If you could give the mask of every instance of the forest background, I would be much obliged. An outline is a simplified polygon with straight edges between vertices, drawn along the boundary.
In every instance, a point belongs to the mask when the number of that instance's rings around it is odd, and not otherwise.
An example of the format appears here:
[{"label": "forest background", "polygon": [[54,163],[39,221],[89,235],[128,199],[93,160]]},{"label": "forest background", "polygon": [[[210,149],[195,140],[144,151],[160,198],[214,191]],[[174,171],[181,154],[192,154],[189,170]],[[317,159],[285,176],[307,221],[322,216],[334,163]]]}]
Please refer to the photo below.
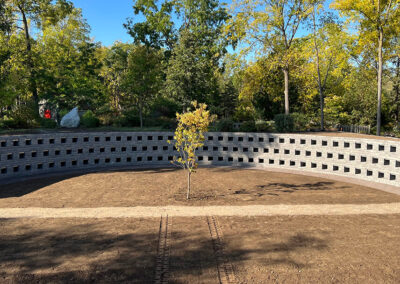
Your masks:
[{"label": "forest background", "polygon": [[51,109],[58,120],[74,107],[87,111],[82,120],[84,126],[153,127],[171,130],[176,126],[175,114],[184,110],[194,101],[207,104],[212,114],[219,116],[213,129],[231,132],[235,122],[241,122],[241,131],[298,131],[327,129],[340,125],[370,125],[377,134],[385,133],[400,134],[400,0],[340,0],[330,1],[290,0],[238,0],[226,3],[214,0],[137,0],[132,2],[131,17],[121,24],[132,39],[127,42],[116,41],[108,47],[90,37],[90,28],[80,9],[68,0],[0,0],[0,127],[4,129],[18,128],[57,127],[56,122],[41,117],[43,109]]}]

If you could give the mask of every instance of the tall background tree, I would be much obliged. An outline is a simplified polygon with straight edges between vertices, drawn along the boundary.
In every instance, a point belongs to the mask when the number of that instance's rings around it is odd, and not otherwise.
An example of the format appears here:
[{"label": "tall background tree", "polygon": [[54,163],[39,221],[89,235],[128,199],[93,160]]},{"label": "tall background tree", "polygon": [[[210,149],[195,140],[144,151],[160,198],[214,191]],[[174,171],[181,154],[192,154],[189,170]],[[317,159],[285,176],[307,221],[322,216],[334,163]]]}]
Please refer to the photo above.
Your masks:
[{"label": "tall background tree", "polygon": [[36,71],[37,76],[36,81],[37,88],[41,94],[41,98],[63,109],[70,109],[76,106],[82,109],[95,109],[103,104],[104,100],[102,83],[98,75],[101,67],[101,59],[98,55],[99,45],[95,43],[91,42],[89,35],[90,28],[82,16],[80,9],[72,9],[70,13],[53,25],[48,25],[43,28],[36,41],[35,50],[39,62]]},{"label": "tall background tree", "polygon": [[108,93],[110,108],[118,115],[122,113],[124,99],[126,95],[123,88],[123,84],[124,74],[126,71],[128,63],[128,57],[129,53],[132,48],[132,45],[120,42],[115,42],[112,46],[104,51],[105,55],[104,56],[102,69],[100,74],[102,77]]},{"label": "tall background tree", "polygon": [[[315,2],[313,8],[310,18],[310,27],[311,33],[309,36],[309,40],[305,42],[305,49],[301,52],[309,64],[304,64],[302,70],[303,76],[309,76],[316,80],[311,80],[311,84],[317,87],[319,95],[320,123],[320,129],[324,131],[325,127],[324,121],[325,117],[324,111],[326,94],[330,89],[330,84],[332,88],[332,83],[336,85],[341,82],[346,75],[349,69],[349,48],[353,39],[346,31],[344,26],[336,21],[338,20],[331,13],[324,11],[323,6],[321,2]],[[314,92],[311,88],[307,90],[310,94]]]},{"label": "tall background tree", "polygon": [[[370,125],[379,131],[399,135],[400,83],[399,37],[400,31],[399,0],[385,1],[338,0],[329,8],[327,1],[283,0],[236,0],[230,10],[217,0],[134,0],[132,17],[123,25],[133,39],[132,43],[115,42],[112,46],[104,46],[90,38],[90,27],[82,15],[82,11],[66,0],[0,0],[0,127],[38,127],[43,122],[37,115],[39,101],[49,103],[63,114],[73,107],[93,111],[93,115],[99,117],[103,125],[176,128],[175,112],[186,108],[192,100],[207,103],[211,113],[216,114],[222,119],[213,125],[214,129],[232,129],[234,122],[245,122],[242,131],[273,131],[272,119],[278,114],[290,111],[296,130],[331,128],[339,124],[353,124]],[[342,13],[332,13],[333,7]]]},{"label": "tall background tree", "polygon": [[372,45],[376,51],[375,56],[377,64],[377,121],[376,134],[380,136],[381,130],[382,86],[382,79],[384,66],[387,59],[384,55],[385,49],[389,48],[388,44],[395,33],[397,25],[399,24],[400,12],[400,1],[396,0],[374,0],[370,1],[358,0],[337,0],[333,3],[333,7],[337,9],[342,13],[358,24],[358,28],[360,39],[359,44],[365,47]]},{"label": "tall background tree", "polygon": [[129,53],[128,57],[127,68],[122,80],[122,87],[127,95],[126,99],[138,108],[139,113],[140,125],[141,129],[143,126],[143,110],[148,107],[150,102],[154,101],[162,85],[162,81],[163,71],[160,62],[163,58],[161,53],[155,49],[142,45],[138,45]]},{"label": "tall background tree", "polygon": [[299,29],[308,17],[312,11],[312,2],[305,0],[267,0],[257,1],[237,0],[235,4],[234,16],[227,27],[227,33],[231,35],[235,40],[241,40],[246,42],[249,50],[257,49],[260,55],[269,54],[271,59],[271,66],[279,66],[283,73],[284,77],[284,90],[285,114],[289,114],[289,75],[291,66],[296,59],[296,55],[293,47],[296,35]]},{"label": "tall background tree", "polygon": [[[156,1],[134,1],[134,13],[143,15],[147,19],[143,22],[135,23],[130,19],[125,25],[129,33],[133,38],[135,43],[139,43],[149,47],[163,49],[167,65],[165,85],[163,95],[174,99],[179,102],[182,108],[186,108],[194,100],[211,104],[215,101],[219,101],[220,94],[217,74],[221,72],[220,65],[228,44],[227,40],[221,37],[223,25],[229,16],[226,9],[220,5],[219,1],[211,0],[194,1],[190,0],[179,0],[175,1],[164,1],[160,3]],[[173,18],[179,18],[174,25]]]},{"label": "tall background tree", "polygon": [[[25,40],[25,64],[28,74],[28,90],[32,96],[37,114],[39,109],[38,106],[39,100],[37,76],[37,65],[35,61],[35,55],[33,51],[34,40],[32,39],[31,30],[33,25],[38,29],[44,28],[47,26],[55,23],[66,16],[72,10],[72,5],[69,1],[63,0],[59,0],[54,3],[52,0],[10,0],[6,2],[8,7],[15,16],[13,21],[21,20],[22,25],[16,27],[23,32]],[[17,26],[16,22],[13,23]]]}]

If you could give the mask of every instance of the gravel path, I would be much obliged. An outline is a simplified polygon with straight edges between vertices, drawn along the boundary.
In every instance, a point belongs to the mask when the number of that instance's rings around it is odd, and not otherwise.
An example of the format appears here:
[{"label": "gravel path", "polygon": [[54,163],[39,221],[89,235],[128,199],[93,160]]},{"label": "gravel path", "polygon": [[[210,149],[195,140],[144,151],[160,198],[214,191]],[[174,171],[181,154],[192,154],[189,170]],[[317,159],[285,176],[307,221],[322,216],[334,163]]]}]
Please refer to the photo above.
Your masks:
[{"label": "gravel path", "polygon": [[189,206],[142,207],[110,207],[88,208],[0,208],[0,218],[127,218],[142,218],[159,217],[163,215],[178,217],[211,216],[262,216],[291,215],[347,215],[370,214],[400,214],[400,203],[386,203],[382,204],[337,204],[289,205],[263,205],[241,206],[205,206],[201,207]]}]

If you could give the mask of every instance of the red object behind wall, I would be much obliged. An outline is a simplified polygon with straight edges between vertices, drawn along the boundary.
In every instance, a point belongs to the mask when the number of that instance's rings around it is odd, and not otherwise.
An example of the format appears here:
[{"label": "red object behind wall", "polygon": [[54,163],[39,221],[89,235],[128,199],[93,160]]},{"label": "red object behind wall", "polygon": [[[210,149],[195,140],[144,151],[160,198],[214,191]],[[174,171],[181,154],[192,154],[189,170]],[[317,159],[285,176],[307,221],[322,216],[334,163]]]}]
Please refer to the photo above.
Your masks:
[{"label": "red object behind wall", "polygon": [[51,119],[51,112],[48,108],[47,110],[45,110],[44,114],[44,118],[49,119]]}]

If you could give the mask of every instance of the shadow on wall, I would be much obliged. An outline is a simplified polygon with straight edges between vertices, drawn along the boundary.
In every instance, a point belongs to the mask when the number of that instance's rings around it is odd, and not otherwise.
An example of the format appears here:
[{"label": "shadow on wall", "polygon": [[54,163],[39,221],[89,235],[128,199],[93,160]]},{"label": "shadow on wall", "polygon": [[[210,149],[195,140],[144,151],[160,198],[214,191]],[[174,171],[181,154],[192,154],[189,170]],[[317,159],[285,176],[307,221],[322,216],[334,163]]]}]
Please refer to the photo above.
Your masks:
[{"label": "shadow on wall", "polygon": [[[32,282],[45,283],[49,282],[76,283],[116,282],[131,283],[151,283],[154,278],[158,237],[158,229],[153,219],[154,230],[149,233],[134,233],[132,224],[132,232],[125,229],[122,234],[118,229],[119,220],[115,221],[114,231],[104,230],[101,225],[87,223],[76,225],[62,223],[58,226],[52,226],[39,229],[37,225],[21,225],[2,219],[0,225],[9,230],[0,232],[0,266],[4,272],[0,272],[0,279],[20,283]],[[171,239],[170,274],[177,276],[181,279],[188,277],[207,277],[207,273],[215,276],[216,270],[216,262],[211,240],[204,222],[203,236],[191,235],[190,228],[174,228]],[[278,264],[299,268],[308,266],[290,257],[290,253],[305,250],[324,250],[329,246],[325,240],[299,233],[277,242],[265,239],[254,249],[243,249],[239,247],[227,244],[224,248],[227,259],[234,265],[240,266],[242,261],[250,259],[259,259],[261,266],[274,266]],[[228,237],[247,239],[253,232]]]}]

